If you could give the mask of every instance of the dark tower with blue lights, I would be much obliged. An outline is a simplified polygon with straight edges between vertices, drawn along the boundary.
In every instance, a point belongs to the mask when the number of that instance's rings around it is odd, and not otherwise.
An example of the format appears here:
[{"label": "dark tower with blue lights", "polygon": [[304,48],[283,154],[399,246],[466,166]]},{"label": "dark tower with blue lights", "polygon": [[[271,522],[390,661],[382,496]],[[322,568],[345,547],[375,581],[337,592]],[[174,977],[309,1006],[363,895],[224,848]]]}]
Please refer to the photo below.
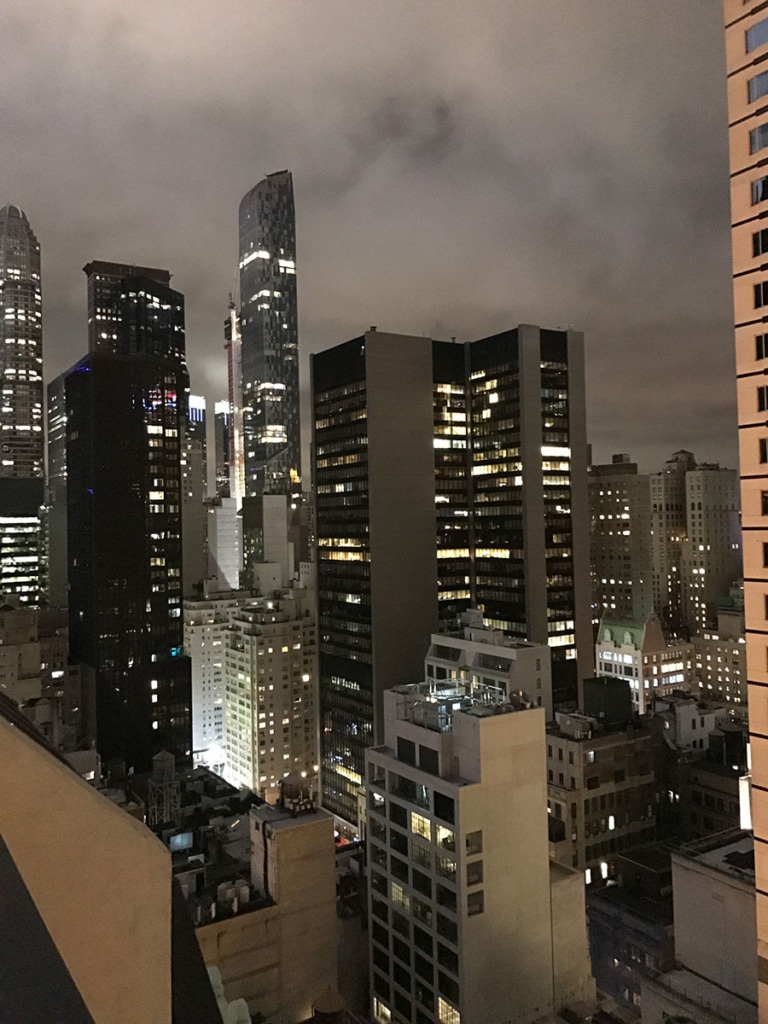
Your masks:
[{"label": "dark tower with blue lights", "polygon": [[181,456],[189,388],[185,355],[183,295],[171,288],[168,271],[98,262],[87,265],[89,306],[89,353],[68,372],[65,379],[69,597],[71,652],[83,666],[84,688],[93,700],[98,748],[105,762],[118,757],[138,771],[148,770],[154,753],[168,749],[181,764],[191,756],[191,689],[189,660],[183,656],[181,480]]}]

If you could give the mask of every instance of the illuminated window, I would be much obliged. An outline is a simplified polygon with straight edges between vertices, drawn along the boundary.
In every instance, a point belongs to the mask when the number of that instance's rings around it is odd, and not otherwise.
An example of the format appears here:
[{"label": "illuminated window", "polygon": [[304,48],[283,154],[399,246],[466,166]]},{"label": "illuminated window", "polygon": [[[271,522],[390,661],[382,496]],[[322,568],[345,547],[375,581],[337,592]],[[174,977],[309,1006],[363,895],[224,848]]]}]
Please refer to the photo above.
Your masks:
[{"label": "illuminated window", "polygon": [[438,996],[438,1021],[442,1024],[460,1024],[460,1013],[454,1006],[445,1000],[442,996]]},{"label": "illuminated window", "polygon": [[390,1024],[392,1018],[390,1009],[382,1000],[374,996],[373,1003],[374,1018],[377,1024]]},{"label": "illuminated window", "polygon": [[411,833],[421,836],[431,841],[431,824],[430,820],[415,812],[411,812]]},{"label": "illuminated window", "polygon": [[391,884],[391,901],[394,906],[402,909],[409,913],[410,909],[410,896],[402,886],[393,881]]}]

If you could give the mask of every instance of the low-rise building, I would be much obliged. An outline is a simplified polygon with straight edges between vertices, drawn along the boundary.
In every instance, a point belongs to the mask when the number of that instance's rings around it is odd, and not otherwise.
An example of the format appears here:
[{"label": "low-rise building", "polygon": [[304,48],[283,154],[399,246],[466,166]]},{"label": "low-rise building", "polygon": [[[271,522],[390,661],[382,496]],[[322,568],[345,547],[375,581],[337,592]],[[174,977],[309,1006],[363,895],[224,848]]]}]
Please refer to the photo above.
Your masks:
[{"label": "low-rise building", "polygon": [[746,650],[745,635],[743,581],[732,586],[729,598],[717,606],[717,627],[703,630],[701,634],[692,636],[694,663],[694,678],[700,697],[722,701],[727,704],[747,706]]},{"label": "low-rise building", "polygon": [[58,752],[69,752],[90,745],[95,737],[95,723],[89,723],[87,709],[83,708],[80,667],[69,662],[69,635],[66,611],[21,607],[7,603],[0,607],[0,692],[14,700],[29,719]]},{"label": "low-rise building", "polygon": [[[337,991],[337,978],[335,853],[332,816],[316,808],[300,777],[291,775],[279,806],[258,802],[242,815],[220,819],[209,836],[201,881],[186,879],[189,912],[196,924],[196,934],[206,965],[218,968],[228,999],[244,999],[251,1013],[263,1015],[257,1019],[281,1020],[282,1024],[300,1024],[310,1019],[314,1002],[328,990]],[[188,864],[188,873],[197,874],[196,863]],[[190,861],[197,855],[191,849],[187,856]]]},{"label": "low-rise building", "polygon": [[737,827],[740,823],[740,782],[747,769],[747,725],[733,717],[733,706],[700,700],[682,692],[656,700],[651,725],[660,740],[657,750],[656,770],[659,796],[658,821],[662,834],[690,840]]},{"label": "low-rise building", "polygon": [[675,964],[675,948],[672,900],[672,869],[670,848],[660,844],[653,844],[616,857],[617,884],[599,888],[591,887],[587,892],[587,912],[589,916],[589,947],[592,960],[592,971],[599,989],[611,996],[624,1006],[640,1007],[643,978],[657,971],[669,971]]},{"label": "low-rise building", "polygon": [[650,709],[652,698],[670,693],[674,690],[690,690],[693,682],[693,657],[691,644],[678,640],[667,644],[658,616],[652,612],[643,623],[622,622],[606,617],[601,620],[596,647],[596,662],[598,675],[614,675],[628,680],[635,709],[640,715]]},{"label": "low-rise building", "polygon": [[171,867],[206,965],[217,970],[228,1000],[244,1000],[255,1019],[301,1024],[311,1018],[313,1002],[326,991],[337,991],[336,852],[332,817],[317,807],[308,781],[295,772],[282,781],[280,801],[272,806],[247,790],[237,789],[204,766],[176,774],[172,761],[162,753],[155,756],[152,775],[131,776],[130,795],[146,806],[148,823],[170,852]]},{"label": "low-rise building", "polygon": [[551,855],[559,862],[585,872],[587,884],[603,882],[616,874],[616,854],[655,838],[656,814],[656,787],[654,773],[654,738],[647,720],[635,720],[621,724],[605,725],[594,718],[577,712],[556,712],[554,723],[547,728],[547,786],[550,815],[561,827],[552,829]]},{"label": "low-rise building", "polygon": [[644,1024],[659,1024],[671,1020],[694,1020],[702,1024],[754,1024],[758,1021],[757,1000],[757,981],[754,841],[749,833],[737,829],[685,845],[671,854],[675,934],[675,963],[672,969],[644,977],[642,983],[642,1017]]}]

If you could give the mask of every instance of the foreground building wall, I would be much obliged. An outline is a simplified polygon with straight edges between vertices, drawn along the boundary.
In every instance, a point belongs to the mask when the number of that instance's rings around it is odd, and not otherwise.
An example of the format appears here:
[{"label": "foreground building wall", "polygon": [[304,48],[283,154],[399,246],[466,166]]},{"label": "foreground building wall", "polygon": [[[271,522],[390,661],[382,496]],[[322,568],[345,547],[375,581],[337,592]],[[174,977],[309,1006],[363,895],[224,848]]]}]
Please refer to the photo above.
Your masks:
[{"label": "foreground building wall", "polygon": [[[0,843],[8,850],[60,956],[95,1024],[136,1024],[141,1021],[171,1024],[171,879],[169,854],[149,830],[98,793],[64,764],[0,715]],[[0,891],[8,895],[8,879],[0,880]],[[14,927],[19,940],[24,936],[17,921]],[[0,1005],[9,998],[4,984]]]},{"label": "foreground building wall", "polygon": [[731,206],[735,335],[741,480],[748,691],[752,760],[752,816],[755,838],[759,999],[763,1017],[768,1016],[768,669],[765,604],[768,591],[768,414],[766,407],[768,356],[768,274],[765,269],[763,216],[768,210],[768,173],[765,169],[768,139],[768,117],[765,113],[765,67],[760,63],[768,53],[768,12],[759,1],[724,0],[731,185]]}]

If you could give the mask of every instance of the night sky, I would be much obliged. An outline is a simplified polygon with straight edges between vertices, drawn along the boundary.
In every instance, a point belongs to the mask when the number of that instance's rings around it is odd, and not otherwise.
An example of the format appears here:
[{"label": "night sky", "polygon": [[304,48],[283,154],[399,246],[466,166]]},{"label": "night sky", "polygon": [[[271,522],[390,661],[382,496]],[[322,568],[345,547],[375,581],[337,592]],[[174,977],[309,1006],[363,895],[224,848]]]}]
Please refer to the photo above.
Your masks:
[{"label": "night sky", "polygon": [[297,206],[299,317],[304,392],[308,382],[308,354],[356,336],[368,327],[468,341],[525,322],[582,329],[586,335],[589,432],[598,461],[627,450],[649,471],[682,446],[701,458],[735,466],[726,117],[721,5],[715,0],[215,0],[3,0],[0,36],[0,202],[23,206],[42,245],[46,380],[57,375],[85,353],[85,262],[100,259],[165,267],[186,296],[187,340],[193,392],[225,398],[226,374],[222,327],[237,269],[237,210],[241,196],[267,172],[292,170]]}]

